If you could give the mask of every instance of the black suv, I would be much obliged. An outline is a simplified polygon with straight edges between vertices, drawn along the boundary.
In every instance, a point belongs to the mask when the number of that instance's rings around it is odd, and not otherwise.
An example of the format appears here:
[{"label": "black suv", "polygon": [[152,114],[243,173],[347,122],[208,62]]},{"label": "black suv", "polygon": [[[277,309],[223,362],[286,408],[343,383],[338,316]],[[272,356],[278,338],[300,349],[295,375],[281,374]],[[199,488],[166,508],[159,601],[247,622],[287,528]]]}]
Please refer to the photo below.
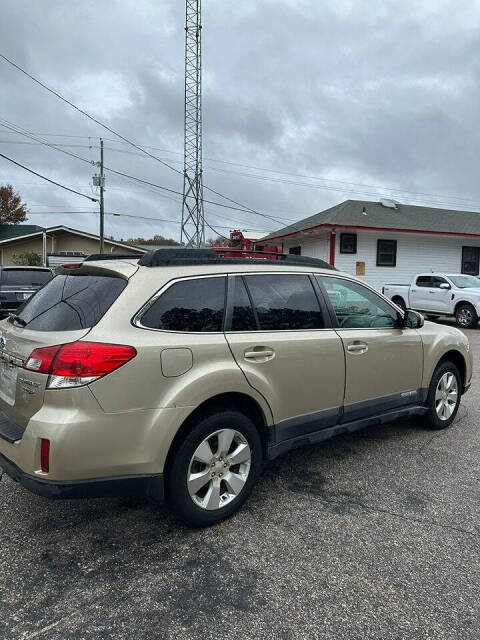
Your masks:
[{"label": "black suv", "polygon": [[5,266],[0,268],[0,317],[4,317],[11,312],[15,312],[19,306],[48,281],[53,278],[53,273],[51,269],[45,267],[21,266]]}]

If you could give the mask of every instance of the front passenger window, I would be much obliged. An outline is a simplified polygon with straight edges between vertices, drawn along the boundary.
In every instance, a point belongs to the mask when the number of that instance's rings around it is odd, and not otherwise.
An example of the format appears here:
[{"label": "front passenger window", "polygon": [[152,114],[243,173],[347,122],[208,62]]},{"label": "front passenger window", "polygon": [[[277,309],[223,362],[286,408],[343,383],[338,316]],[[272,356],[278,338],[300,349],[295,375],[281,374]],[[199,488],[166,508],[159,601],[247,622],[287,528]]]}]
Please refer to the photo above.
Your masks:
[{"label": "front passenger window", "polygon": [[376,294],[359,283],[340,278],[316,276],[326,289],[329,298],[337,318],[338,323],[341,328],[393,328],[399,326],[399,318],[396,310]]},{"label": "front passenger window", "polygon": [[321,310],[312,283],[307,275],[299,274],[270,274],[266,275],[248,275],[244,277],[253,302],[260,329],[265,331],[282,330],[298,330],[319,329],[325,326]]}]

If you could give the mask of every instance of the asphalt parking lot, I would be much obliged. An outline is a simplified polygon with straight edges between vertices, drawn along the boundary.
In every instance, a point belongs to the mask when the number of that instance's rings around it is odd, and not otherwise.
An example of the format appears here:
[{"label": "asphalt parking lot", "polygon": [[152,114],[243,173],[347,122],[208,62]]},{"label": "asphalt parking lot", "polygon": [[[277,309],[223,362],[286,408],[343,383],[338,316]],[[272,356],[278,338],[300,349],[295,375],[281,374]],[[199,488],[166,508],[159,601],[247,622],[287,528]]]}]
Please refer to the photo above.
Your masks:
[{"label": "asphalt parking lot", "polygon": [[[479,398],[480,375],[476,375],[470,392],[464,397],[455,425],[443,433],[424,430],[420,421],[393,423],[296,451],[269,464],[250,501],[234,519],[208,530],[191,531],[174,520],[167,510],[137,499],[54,502],[32,495],[6,477],[0,484],[0,637],[4,640],[110,638],[147,639],[204,638],[243,639],[258,638],[445,639],[479,640],[480,634],[480,462]],[[480,368],[480,329],[468,331],[479,372]]]}]

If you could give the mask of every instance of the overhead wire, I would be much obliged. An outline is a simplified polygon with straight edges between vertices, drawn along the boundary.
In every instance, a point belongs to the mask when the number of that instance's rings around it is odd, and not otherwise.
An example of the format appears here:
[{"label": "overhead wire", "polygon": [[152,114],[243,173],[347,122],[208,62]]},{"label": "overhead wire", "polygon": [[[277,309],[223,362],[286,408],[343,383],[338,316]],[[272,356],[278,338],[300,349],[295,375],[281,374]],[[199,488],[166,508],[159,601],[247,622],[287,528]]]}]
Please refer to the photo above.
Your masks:
[{"label": "overhead wire", "polygon": [[[15,68],[34,82],[91,120],[111,133],[140,151],[183,177],[184,173],[163,160],[152,154],[141,146],[127,138],[96,118],[91,115],[86,111],[75,104],[50,87],[17,64],[5,55],[0,52],[0,58]],[[250,212],[258,215],[262,215],[275,221],[274,217],[268,216],[238,202],[204,184],[203,188],[239,206],[243,207]]]},{"label": "overhead wire", "polygon": [[88,199],[93,202],[98,202],[98,200],[83,193],[77,191],[68,187],[45,176],[24,165],[9,157],[2,153],[0,153],[0,157],[1,157],[12,163],[50,183],[51,183],[65,190],[73,193],[80,196]]}]

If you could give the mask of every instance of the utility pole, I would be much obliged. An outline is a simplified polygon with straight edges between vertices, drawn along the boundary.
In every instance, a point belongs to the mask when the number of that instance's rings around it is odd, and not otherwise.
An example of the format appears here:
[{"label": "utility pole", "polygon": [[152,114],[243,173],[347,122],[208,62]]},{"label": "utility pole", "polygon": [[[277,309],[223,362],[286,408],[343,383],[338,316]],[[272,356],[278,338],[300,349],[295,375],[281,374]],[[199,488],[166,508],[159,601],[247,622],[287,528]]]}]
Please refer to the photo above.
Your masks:
[{"label": "utility pole", "polygon": [[102,137],[100,140],[100,253],[103,254],[104,252],[104,143]]},{"label": "utility pole", "polygon": [[99,230],[100,244],[99,253],[104,253],[104,189],[105,185],[104,168],[104,143],[102,138],[100,138],[100,161],[98,164],[100,171],[99,175],[95,175],[93,178],[93,185],[99,187],[100,189],[99,206],[100,204],[100,219]]},{"label": "utility pole", "polygon": [[205,243],[205,225],[204,218],[203,195],[202,156],[202,136],[201,41],[201,0],[186,0],[185,53],[185,110],[184,133],[184,181],[182,211],[182,221],[180,241],[185,243],[188,247],[202,247]]}]

